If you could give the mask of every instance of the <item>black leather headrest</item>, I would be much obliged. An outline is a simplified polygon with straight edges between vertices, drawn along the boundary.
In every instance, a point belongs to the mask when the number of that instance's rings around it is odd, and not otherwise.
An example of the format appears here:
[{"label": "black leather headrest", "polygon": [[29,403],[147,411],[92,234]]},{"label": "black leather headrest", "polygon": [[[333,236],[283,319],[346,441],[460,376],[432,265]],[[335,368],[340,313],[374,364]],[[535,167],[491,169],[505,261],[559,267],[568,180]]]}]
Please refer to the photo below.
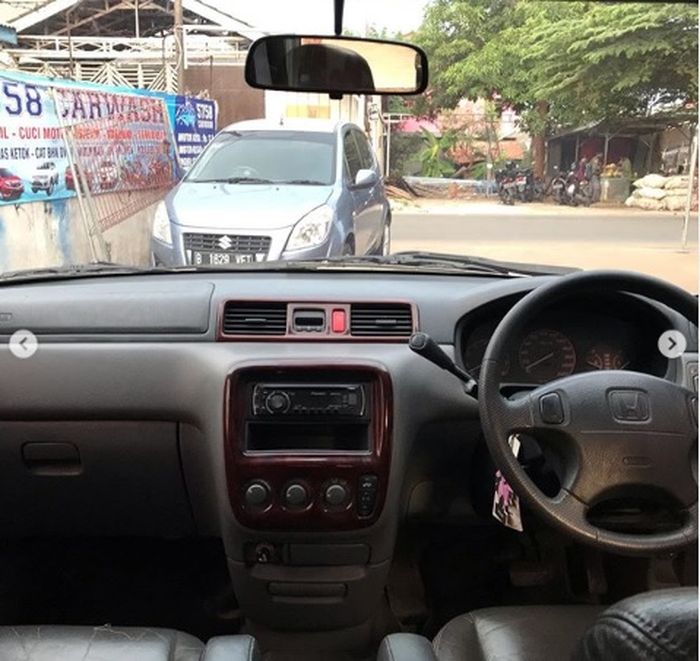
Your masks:
[{"label": "black leather headrest", "polygon": [[670,661],[698,659],[698,588],[678,588],[648,592],[621,601],[604,611],[582,637],[574,654],[574,661],[622,661],[637,660]]},{"label": "black leather headrest", "polygon": [[298,46],[290,54],[292,63],[291,68],[296,73],[293,77],[298,83],[309,87],[335,89],[342,87],[360,90],[373,90],[375,86],[372,73],[369,64],[361,55],[349,49],[323,44],[315,44],[311,43]]}]

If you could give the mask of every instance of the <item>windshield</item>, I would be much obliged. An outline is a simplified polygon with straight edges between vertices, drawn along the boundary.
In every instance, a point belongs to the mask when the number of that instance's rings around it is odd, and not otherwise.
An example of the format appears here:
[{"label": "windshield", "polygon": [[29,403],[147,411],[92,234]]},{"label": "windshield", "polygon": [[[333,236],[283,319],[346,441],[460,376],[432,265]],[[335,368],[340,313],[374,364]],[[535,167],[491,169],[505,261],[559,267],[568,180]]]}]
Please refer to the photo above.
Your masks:
[{"label": "windshield", "polygon": [[[488,273],[553,273],[560,269],[619,269],[661,276],[694,293],[698,292],[697,147],[698,105],[698,5],[679,2],[561,2],[538,0],[349,0],[344,4],[343,35],[415,43],[428,55],[429,87],[420,95],[329,94],[255,89],[245,83],[245,62],[253,41],[263,34],[333,35],[334,0],[309,0],[303,4],[272,0],[231,4],[223,0],[187,4],[183,15],[184,53],[178,52],[175,2],[91,16],[89,3],[76,3],[68,27],[58,14],[46,17],[38,0],[30,0],[5,8],[0,21],[18,28],[17,43],[0,46],[0,107],[0,273],[107,263],[152,268],[278,268],[343,259],[381,271],[387,256],[409,251],[432,254],[402,262],[402,270],[473,268]],[[306,38],[300,79],[348,81],[349,52],[332,50],[324,37]],[[376,85],[391,75],[416,78],[416,59],[383,61],[371,42],[361,42],[355,57],[371,59]],[[325,52],[337,52],[332,71],[314,72],[329,66]],[[261,56],[275,56],[275,40]]]},{"label": "windshield", "polygon": [[332,133],[296,133],[289,131],[256,131],[248,132],[226,131],[217,136],[194,166],[186,178],[189,182],[215,181],[233,178],[246,178],[278,183],[306,180],[321,185],[331,185],[335,176],[335,148],[336,136]]}]

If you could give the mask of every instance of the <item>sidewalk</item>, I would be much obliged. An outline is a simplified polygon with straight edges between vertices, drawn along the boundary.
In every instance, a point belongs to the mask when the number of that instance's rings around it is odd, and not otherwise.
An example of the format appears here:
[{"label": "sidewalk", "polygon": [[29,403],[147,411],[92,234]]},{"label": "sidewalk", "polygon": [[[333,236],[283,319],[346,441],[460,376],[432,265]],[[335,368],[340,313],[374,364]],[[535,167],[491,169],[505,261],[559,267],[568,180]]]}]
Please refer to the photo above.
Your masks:
[{"label": "sidewalk", "polygon": [[[672,218],[685,216],[683,211],[651,211],[617,205],[600,203],[590,207],[574,207],[546,202],[517,203],[512,206],[505,205],[495,198],[491,199],[477,198],[469,200],[459,199],[417,198],[409,201],[401,199],[390,199],[393,214],[409,213],[414,214],[423,214],[438,213],[442,215],[488,214],[500,216],[547,215],[565,216],[586,214],[593,216],[597,215],[630,217],[635,216],[647,217],[662,216]],[[691,211],[691,217],[698,213]]]}]

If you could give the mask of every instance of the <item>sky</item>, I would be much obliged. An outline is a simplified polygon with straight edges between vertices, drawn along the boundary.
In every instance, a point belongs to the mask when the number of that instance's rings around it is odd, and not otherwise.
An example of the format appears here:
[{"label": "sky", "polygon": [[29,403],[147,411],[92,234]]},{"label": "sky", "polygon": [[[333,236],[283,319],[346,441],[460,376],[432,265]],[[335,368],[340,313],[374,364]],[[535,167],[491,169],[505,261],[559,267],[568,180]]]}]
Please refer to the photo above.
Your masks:
[{"label": "sky", "polygon": [[[218,6],[234,16],[250,23],[261,30],[279,32],[287,31],[296,33],[307,32],[333,33],[333,0],[209,0],[210,4]],[[409,32],[420,25],[426,0],[345,0],[344,27],[361,35],[365,25],[374,25],[379,29],[385,27],[391,32]]]}]

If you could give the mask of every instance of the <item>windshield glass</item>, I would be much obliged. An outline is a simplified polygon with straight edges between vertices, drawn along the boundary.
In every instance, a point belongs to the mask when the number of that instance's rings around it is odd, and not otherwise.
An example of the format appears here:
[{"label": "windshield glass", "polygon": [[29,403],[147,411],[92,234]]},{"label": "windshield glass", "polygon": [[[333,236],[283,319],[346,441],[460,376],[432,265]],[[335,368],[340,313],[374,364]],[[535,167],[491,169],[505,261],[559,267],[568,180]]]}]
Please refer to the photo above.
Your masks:
[{"label": "windshield glass", "polygon": [[216,181],[230,178],[255,179],[280,183],[305,180],[322,185],[332,185],[335,175],[335,135],[331,133],[295,133],[287,131],[265,131],[237,132],[233,131],[220,133],[202,155],[185,179],[191,182]]},{"label": "windshield glass", "polygon": [[[254,89],[245,82],[246,57],[258,36],[280,34],[306,35],[300,77],[349,83],[349,53],[328,60],[322,35],[334,34],[334,0],[306,0],[302,5],[281,0],[235,3],[219,0],[186,4],[180,27],[173,3],[163,2],[94,15],[94,3],[77,2],[67,18],[61,13],[47,15],[41,0],[1,4],[0,22],[17,28],[17,43],[0,44],[0,273],[98,263],[139,266],[245,268],[352,258],[370,265],[389,255],[409,251],[452,255],[452,260],[413,259],[403,270],[448,269],[459,258],[526,264],[520,271],[547,272],[547,267],[632,270],[655,275],[698,292],[697,149],[698,103],[698,5],[679,2],[561,2],[542,0],[351,0],[344,3],[343,35],[410,42],[422,48],[428,57],[429,86],[421,95],[329,94]],[[369,74],[405,76],[400,60]],[[374,42],[360,42],[370,60]],[[263,56],[275,57],[274,40]],[[181,54],[176,34],[185,34]]]}]

